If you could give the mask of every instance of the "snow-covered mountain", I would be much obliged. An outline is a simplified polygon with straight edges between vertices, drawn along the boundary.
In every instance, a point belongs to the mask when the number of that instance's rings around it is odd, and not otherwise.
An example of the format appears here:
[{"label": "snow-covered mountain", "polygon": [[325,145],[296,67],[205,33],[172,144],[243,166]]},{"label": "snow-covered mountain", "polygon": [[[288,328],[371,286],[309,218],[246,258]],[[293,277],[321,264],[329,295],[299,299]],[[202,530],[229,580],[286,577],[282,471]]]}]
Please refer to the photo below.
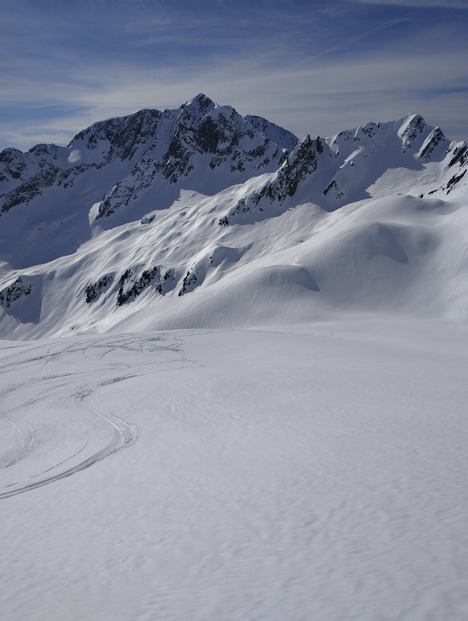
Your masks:
[{"label": "snow-covered mountain", "polygon": [[40,144],[26,153],[9,149],[0,154],[0,529],[1,621],[80,621],[84,619],[193,621],[392,620],[466,619],[468,531],[466,378],[468,374],[468,235],[467,144],[451,142],[415,114],[390,123],[371,124],[327,138],[298,138],[259,117],[243,117],[201,95],[175,111],[146,111],[96,124],[77,135],[67,148]]},{"label": "snow-covered mountain", "polygon": [[58,335],[93,330],[255,325],[267,321],[292,323],[327,317],[340,311],[400,313],[468,319],[468,228],[467,191],[468,146],[463,142],[449,142],[439,128],[430,128],[418,114],[387,123],[373,123],[326,138],[298,140],[293,134],[257,116],[242,117],[230,106],[219,106],[202,94],[175,110],[143,110],[130,116],[99,122],[79,133],[68,146],[38,145],[26,153],[10,148],[0,153],[0,335],[7,338]]}]

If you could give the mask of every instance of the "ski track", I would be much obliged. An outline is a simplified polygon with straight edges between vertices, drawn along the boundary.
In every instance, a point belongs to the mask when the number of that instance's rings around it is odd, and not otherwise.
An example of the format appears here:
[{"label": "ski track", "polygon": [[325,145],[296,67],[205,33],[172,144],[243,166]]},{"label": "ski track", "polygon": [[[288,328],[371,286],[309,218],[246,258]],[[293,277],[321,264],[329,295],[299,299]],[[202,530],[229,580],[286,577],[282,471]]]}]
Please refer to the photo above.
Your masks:
[{"label": "ski track", "polygon": [[[0,393],[0,397],[27,394],[28,398],[20,403],[16,403],[1,414],[1,418],[14,429],[16,445],[5,453],[6,457],[0,460],[0,472],[28,459],[40,444],[51,440],[42,436],[25,417],[24,408],[34,411],[44,407],[45,402],[59,400],[64,410],[62,420],[68,431],[72,431],[75,439],[80,435],[84,435],[79,448],[40,472],[27,472],[30,479],[41,478],[32,482],[3,483],[4,491],[0,492],[0,500],[24,493],[61,480],[84,470],[133,444],[137,439],[137,427],[99,405],[98,392],[109,385],[119,385],[134,377],[185,367],[191,363],[182,352],[182,339],[175,337],[156,336],[151,338],[134,335],[105,336],[75,339],[70,343],[57,341],[46,348],[33,344],[26,348],[23,343],[18,346],[19,352],[9,347],[9,355],[0,361],[0,373],[8,378],[22,376],[22,382],[8,383]],[[92,439],[92,430],[80,430],[69,415],[72,405],[79,416],[89,412],[111,429],[113,437],[105,445],[84,457]],[[151,363],[132,368],[131,353],[142,354],[155,354],[155,359]],[[84,370],[83,358],[97,368],[97,372]],[[66,372],[52,373],[52,367],[57,365]],[[69,467],[63,467],[81,455],[82,459]],[[56,438],[52,438],[52,450]],[[128,354],[130,362],[124,361]]]},{"label": "ski track", "polygon": [[30,453],[36,445],[36,433],[34,428],[25,420],[18,417],[13,418],[3,414],[2,417],[15,431],[17,442],[17,448],[12,450],[12,456],[4,458],[4,465],[2,465],[2,459],[0,459],[0,468],[8,468]]}]

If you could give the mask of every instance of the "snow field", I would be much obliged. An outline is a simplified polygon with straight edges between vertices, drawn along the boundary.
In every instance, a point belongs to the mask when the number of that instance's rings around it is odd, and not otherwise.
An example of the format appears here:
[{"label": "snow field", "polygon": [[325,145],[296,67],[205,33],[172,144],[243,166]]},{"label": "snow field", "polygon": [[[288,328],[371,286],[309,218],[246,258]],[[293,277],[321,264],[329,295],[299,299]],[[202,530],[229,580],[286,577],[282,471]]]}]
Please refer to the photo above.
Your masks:
[{"label": "snow field", "polygon": [[[467,471],[467,331],[463,327],[429,321],[384,320],[369,317],[317,324],[235,331],[186,330],[173,333],[87,335],[32,343],[0,343],[2,428],[0,465],[2,620],[23,619],[38,621],[97,619],[104,621],[201,620],[402,620],[462,619],[467,615],[466,573],[468,550]],[[33,489],[24,489],[38,480],[45,483]],[[126,443],[124,429],[134,432]],[[112,425],[120,420],[122,434]]]}]

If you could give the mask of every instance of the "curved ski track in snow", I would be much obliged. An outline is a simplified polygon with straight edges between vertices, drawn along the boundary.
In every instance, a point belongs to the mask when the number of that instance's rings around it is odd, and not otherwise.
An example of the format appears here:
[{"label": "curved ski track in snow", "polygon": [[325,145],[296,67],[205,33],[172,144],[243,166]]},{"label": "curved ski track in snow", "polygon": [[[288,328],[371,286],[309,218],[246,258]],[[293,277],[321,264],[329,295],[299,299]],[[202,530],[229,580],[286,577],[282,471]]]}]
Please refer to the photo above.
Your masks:
[{"label": "curved ski track in snow", "polygon": [[[0,419],[12,428],[14,433],[14,444],[0,459],[0,500],[27,492],[71,476],[132,445],[137,439],[136,427],[116,414],[99,405],[99,391],[110,385],[120,385],[126,380],[139,376],[184,366],[189,363],[180,349],[180,339],[157,337],[143,339],[136,335],[120,335],[107,337],[80,338],[42,347],[35,344],[25,350],[23,344],[18,345],[19,351],[10,352],[0,363],[0,373],[22,379],[0,390],[0,396],[7,405],[0,413]],[[69,451],[38,472],[33,471],[35,450],[47,448],[52,454],[60,448],[61,436],[71,434]],[[49,437],[36,427],[47,425],[48,403],[55,404],[60,403],[59,418],[60,426],[64,426],[60,433]],[[1,472],[17,465],[24,466],[26,461],[26,471],[17,481],[1,484]],[[131,352],[136,352],[140,362],[133,368],[131,364]],[[56,368],[58,364],[62,373],[47,374],[48,368]],[[104,442],[102,436],[108,436],[110,430],[112,439]],[[94,432],[93,424],[97,423],[98,433]],[[88,427],[83,426],[91,414]],[[141,364],[143,352],[145,364]],[[66,368],[72,372],[62,372]]]},{"label": "curved ski track in snow", "polygon": [[9,467],[21,459],[35,447],[36,443],[36,434],[34,428],[26,421],[18,417],[13,418],[6,415],[2,415],[2,419],[6,421],[14,430],[17,442],[16,451],[15,447],[2,458],[0,456],[0,468],[5,468]]},{"label": "curved ski track in snow", "polygon": [[[94,411],[96,414],[115,428],[116,432],[112,441],[105,447],[77,465],[59,473],[30,484],[0,494],[0,499],[2,499],[32,490],[37,488],[70,476],[87,468],[107,457],[134,443],[137,437],[136,430],[129,424],[123,420],[108,413]],[[81,450],[55,466],[53,466],[46,471],[50,471],[68,461],[84,450],[87,441]],[[32,475],[33,478],[40,475]]]}]

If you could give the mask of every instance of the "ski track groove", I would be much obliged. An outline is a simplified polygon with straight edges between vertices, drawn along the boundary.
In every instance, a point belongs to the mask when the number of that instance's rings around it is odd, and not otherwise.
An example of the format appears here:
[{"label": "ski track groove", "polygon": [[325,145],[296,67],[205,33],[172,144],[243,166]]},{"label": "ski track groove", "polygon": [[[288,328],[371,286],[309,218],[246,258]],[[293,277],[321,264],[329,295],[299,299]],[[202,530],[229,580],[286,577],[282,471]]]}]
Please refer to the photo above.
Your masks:
[{"label": "ski track groove", "polygon": [[[29,399],[18,406],[13,407],[11,411],[30,406],[56,395],[58,389],[58,396],[63,398],[63,391],[72,378],[77,378],[87,374],[82,371],[57,375],[45,375],[46,368],[54,360],[60,361],[65,356],[79,353],[89,361],[103,362],[105,358],[116,351],[152,354],[173,352],[177,356],[168,360],[154,360],[149,364],[140,365],[139,372],[123,374],[122,369],[130,370],[131,365],[123,363],[121,354],[118,361],[105,364],[102,373],[118,371],[118,375],[102,380],[93,386],[87,385],[71,394],[65,395],[65,400],[72,399],[82,402],[89,399],[91,413],[113,428],[113,437],[105,446],[77,464],[71,467],[36,481],[0,493],[0,500],[31,491],[43,486],[56,482],[82,471],[135,443],[138,436],[135,426],[96,404],[96,394],[101,388],[139,376],[157,372],[164,372],[164,365],[174,371],[174,363],[179,363],[181,369],[190,364],[197,364],[187,358],[182,350],[183,340],[176,337],[157,336],[152,339],[135,337],[135,334],[109,338],[109,342],[102,343],[102,340],[90,339],[70,344],[49,346],[42,356],[36,354],[40,347],[34,345],[29,349],[18,352],[0,362],[0,369],[25,368],[41,361],[41,377],[30,378],[15,385],[7,387],[3,394],[19,391],[27,387],[38,391],[50,382],[66,378],[65,382],[52,385],[46,393]],[[16,415],[14,419],[4,413],[2,417],[14,428],[19,440],[20,447],[5,468],[27,457],[39,443],[34,426]],[[59,468],[85,451],[90,439],[88,434],[81,447],[71,455],[41,472],[30,476],[35,478]],[[10,483],[4,487],[16,485]]]},{"label": "ski track groove", "polygon": [[80,449],[68,457],[54,465],[48,468],[40,473],[33,475],[32,478],[35,478],[53,470],[58,467],[71,460],[78,456],[78,455],[84,451],[89,443],[89,438],[86,436],[83,444]]},{"label": "ski track groove", "polygon": [[[0,493],[0,500],[19,494],[24,493],[63,479],[84,470],[115,453],[129,446],[135,442],[137,438],[136,428],[122,419],[99,408],[93,407],[92,412],[102,420],[112,426],[114,431],[112,440],[104,447],[76,465],[63,471],[51,476],[6,492]],[[59,463],[52,466],[44,472],[50,471],[62,464],[68,461],[78,454],[82,452],[88,443],[88,438],[85,444],[78,452]],[[90,392],[90,396],[102,386],[100,385]],[[127,378],[121,378],[116,381],[122,381]]]},{"label": "ski track groove", "polygon": [[8,468],[10,467],[22,459],[33,450],[36,445],[37,445],[36,432],[33,426],[23,419],[18,417],[12,418],[6,415],[2,415],[3,419],[12,426],[19,441],[19,447],[14,455],[6,460],[6,464],[0,468]]}]

